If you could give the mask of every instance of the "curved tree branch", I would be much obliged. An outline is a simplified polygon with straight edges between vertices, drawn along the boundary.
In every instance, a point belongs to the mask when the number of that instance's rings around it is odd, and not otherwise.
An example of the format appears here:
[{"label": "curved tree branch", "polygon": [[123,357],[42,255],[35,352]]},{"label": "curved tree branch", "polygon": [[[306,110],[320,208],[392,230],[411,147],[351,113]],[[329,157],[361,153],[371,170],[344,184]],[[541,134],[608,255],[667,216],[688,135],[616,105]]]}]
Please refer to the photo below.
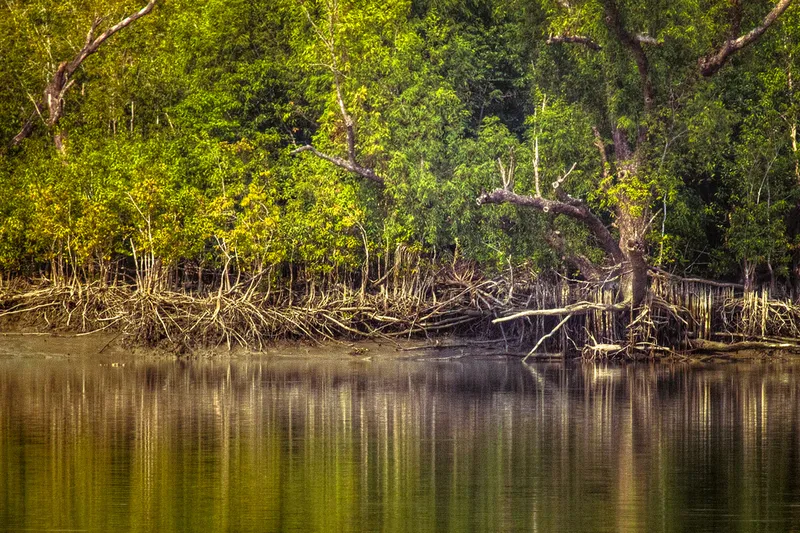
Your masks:
[{"label": "curved tree branch", "polygon": [[625,258],[618,244],[611,233],[605,225],[588,207],[584,202],[574,199],[569,203],[563,201],[546,199],[540,196],[521,195],[505,189],[498,188],[491,192],[481,194],[477,199],[478,205],[511,203],[511,204],[530,207],[548,213],[565,215],[584,224],[594,236],[602,249],[612,257],[615,262],[620,263],[624,262]]},{"label": "curved tree branch", "polygon": [[94,33],[102,20],[101,18],[96,18],[87,36],[85,45],[76,57],[71,61],[68,73],[71,75],[89,55],[93,54],[106,40],[138,19],[150,13],[154,7],[157,0],[149,0],[146,6],[137,12],[123,19],[113,26],[109,28],[96,38],[93,38]]},{"label": "curved tree branch", "polygon": [[[753,29],[749,32],[737,38],[732,38],[727,40],[718,51],[709,55],[700,58],[698,62],[701,74],[707,77],[714,75],[726,63],[730,56],[754,42],[770,28],[777,19],[789,6],[792,0],[780,0],[775,6],[767,15],[761,24]],[[738,20],[734,17],[734,25],[738,25]]]},{"label": "curved tree branch", "polygon": [[545,235],[545,239],[548,244],[561,255],[563,260],[579,271],[582,276],[588,281],[600,281],[602,278],[602,272],[600,268],[592,263],[588,258],[581,254],[575,253],[569,250],[565,240],[559,231],[550,231]]},{"label": "curved tree branch", "polygon": [[309,11],[303,7],[306,17],[313,28],[318,37],[328,50],[332,61],[327,67],[331,70],[337,102],[345,127],[347,143],[347,160],[321,152],[309,144],[293,150],[290,154],[295,155],[307,151],[318,157],[350,172],[380,184],[384,184],[384,180],[372,169],[361,166],[357,161],[356,154],[356,140],[355,123],[346,106],[341,85],[342,72],[339,70],[333,33],[333,29],[337,19],[338,13],[329,11],[329,36],[325,34],[314,22]]},{"label": "curved tree branch", "polygon": [[[35,110],[26,121],[18,134],[14,136],[10,143],[12,147],[17,146],[34,131],[36,115],[41,116],[43,109],[47,109],[48,115],[45,121],[46,125],[52,128],[57,124],[63,113],[63,103],[67,92],[73,86],[74,81],[71,77],[84,61],[88,57],[99,49],[102,44],[115,34],[128,26],[138,19],[150,13],[153,9],[157,0],[148,0],[147,4],[137,12],[123,19],[96,37],[95,32],[102,21],[99,17],[94,20],[87,34],[84,45],[71,60],[61,62],[45,88],[41,98],[34,102]],[[56,140],[57,147],[60,142],[60,136],[56,135]]]}]

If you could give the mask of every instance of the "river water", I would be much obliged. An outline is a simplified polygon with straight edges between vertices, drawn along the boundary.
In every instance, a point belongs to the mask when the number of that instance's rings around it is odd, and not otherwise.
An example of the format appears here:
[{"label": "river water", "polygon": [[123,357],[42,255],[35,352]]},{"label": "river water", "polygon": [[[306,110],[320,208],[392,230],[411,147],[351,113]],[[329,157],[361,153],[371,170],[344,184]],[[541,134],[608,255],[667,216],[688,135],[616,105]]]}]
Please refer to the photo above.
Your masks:
[{"label": "river water", "polygon": [[523,364],[503,359],[462,358],[457,361],[257,358],[208,361],[132,360],[122,363],[85,358],[0,358],[0,531],[19,531],[431,531],[797,531],[800,527],[800,363],[652,364],[613,365],[578,363]]}]

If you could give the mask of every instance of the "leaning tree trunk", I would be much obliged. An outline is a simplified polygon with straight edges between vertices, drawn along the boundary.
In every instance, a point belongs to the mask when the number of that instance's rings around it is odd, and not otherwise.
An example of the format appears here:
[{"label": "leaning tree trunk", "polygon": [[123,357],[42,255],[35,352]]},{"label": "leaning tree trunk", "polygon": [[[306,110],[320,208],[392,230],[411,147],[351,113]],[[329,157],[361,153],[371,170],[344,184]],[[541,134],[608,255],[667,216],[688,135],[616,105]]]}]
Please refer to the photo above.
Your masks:
[{"label": "leaning tree trunk", "polygon": [[58,124],[63,114],[65,97],[67,93],[75,83],[73,76],[87,58],[98,51],[101,45],[115,34],[151,12],[158,0],[148,0],[147,4],[137,12],[124,18],[96,37],[96,32],[103,21],[102,17],[95,18],[86,36],[85,43],[72,59],[60,62],[55,72],[51,77],[38,100],[34,100],[34,109],[20,130],[11,140],[10,147],[16,147],[32,134],[38,121],[42,120],[49,130],[54,130],[54,144],[59,151],[64,152],[65,132],[58,129]]}]

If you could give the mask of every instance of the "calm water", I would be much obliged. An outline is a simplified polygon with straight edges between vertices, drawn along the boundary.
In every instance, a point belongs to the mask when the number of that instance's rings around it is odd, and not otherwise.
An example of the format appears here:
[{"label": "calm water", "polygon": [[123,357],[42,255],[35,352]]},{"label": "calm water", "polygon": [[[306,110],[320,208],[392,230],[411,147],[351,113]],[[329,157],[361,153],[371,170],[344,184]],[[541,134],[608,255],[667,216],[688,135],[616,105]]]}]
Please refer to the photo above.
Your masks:
[{"label": "calm water", "polygon": [[223,362],[129,362],[122,368],[79,358],[70,360],[0,359],[0,530],[191,531],[792,531],[800,530],[800,363],[654,366],[545,365],[526,367],[514,362],[492,360],[359,362],[337,361],[238,360]]}]

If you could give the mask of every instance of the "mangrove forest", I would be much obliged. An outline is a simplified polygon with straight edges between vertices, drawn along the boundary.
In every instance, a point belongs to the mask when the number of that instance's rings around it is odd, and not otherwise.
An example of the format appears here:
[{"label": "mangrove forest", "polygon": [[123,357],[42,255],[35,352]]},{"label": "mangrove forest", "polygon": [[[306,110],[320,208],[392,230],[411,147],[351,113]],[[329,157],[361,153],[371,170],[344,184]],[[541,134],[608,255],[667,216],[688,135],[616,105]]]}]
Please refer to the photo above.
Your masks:
[{"label": "mangrove forest", "polygon": [[0,327],[41,331],[118,332],[132,341],[182,352],[204,345],[259,349],[277,339],[337,339],[456,335],[491,341],[527,358],[555,352],[595,357],[683,356],[694,351],[743,349],[800,350],[800,96],[800,8],[790,0],[53,0],[5,0],[0,15]]}]

